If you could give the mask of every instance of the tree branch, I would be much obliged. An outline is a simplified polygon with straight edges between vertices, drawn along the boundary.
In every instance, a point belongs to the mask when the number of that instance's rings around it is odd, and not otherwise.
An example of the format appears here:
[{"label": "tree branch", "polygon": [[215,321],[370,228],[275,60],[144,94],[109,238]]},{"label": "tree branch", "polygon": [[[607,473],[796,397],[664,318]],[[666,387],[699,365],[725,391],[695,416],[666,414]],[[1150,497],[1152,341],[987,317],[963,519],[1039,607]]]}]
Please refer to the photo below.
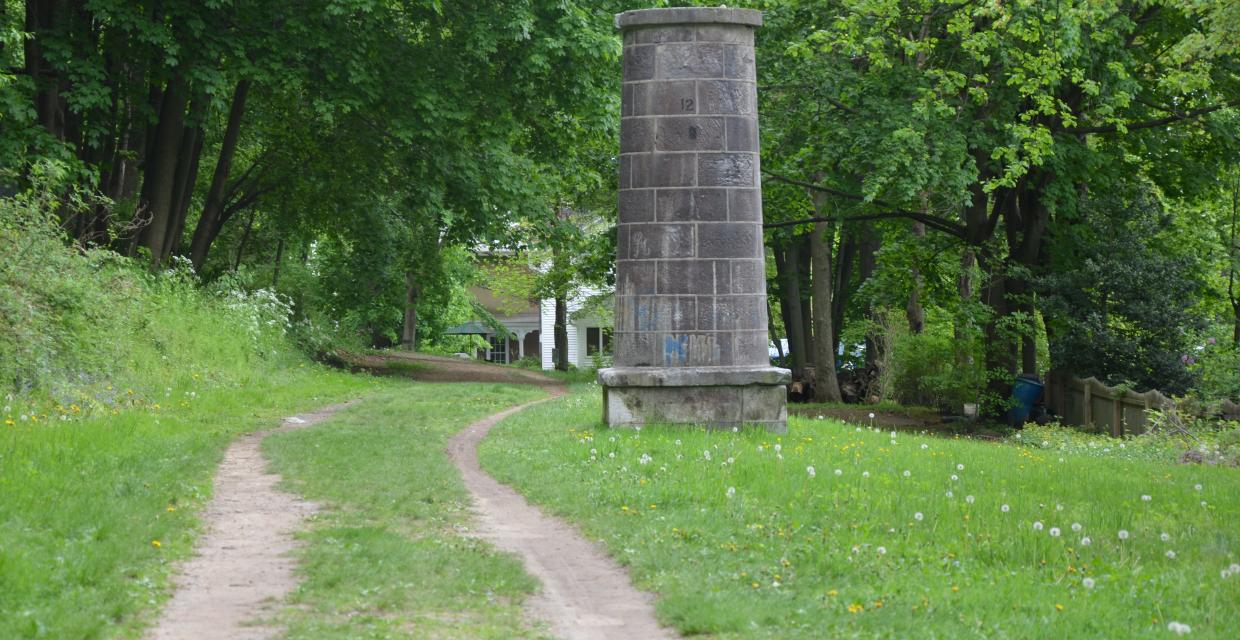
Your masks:
[{"label": "tree branch", "polygon": [[931,228],[957,238],[963,241],[968,241],[964,227],[938,217],[911,211],[890,211],[877,213],[835,217],[827,216],[820,216],[787,221],[764,223],[763,228],[779,228],[804,224],[824,222],[834,222],[847,223],[891,219],[910,219],[925,224],[927,228]]},{"label": "tree branch", "polygon": [[[1224,103],[1177,113],[1167,117],[1148,121],[1123,125],[1127,131],[1158,127],[1190,119],[1216,111],[1233,106],[1238,103],[1232,102]],[[1090,127],[1076,127],[1057,129],[1061,132],[1073,134],[1114,133],[1119,131],[1120,124]]]}]

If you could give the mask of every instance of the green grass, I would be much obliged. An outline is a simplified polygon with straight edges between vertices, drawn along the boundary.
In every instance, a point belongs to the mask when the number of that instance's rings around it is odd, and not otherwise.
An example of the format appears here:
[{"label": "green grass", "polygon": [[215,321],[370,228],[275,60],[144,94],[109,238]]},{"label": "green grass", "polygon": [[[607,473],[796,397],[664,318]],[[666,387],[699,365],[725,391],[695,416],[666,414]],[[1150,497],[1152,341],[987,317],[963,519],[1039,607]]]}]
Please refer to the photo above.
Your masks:
[{"label": "green grass", "polygon": [[318,425],[274,436],[264,441],[264,450],[292,489],[327,506],[304,536],[307,545],[301,552],[302,581],[283,620],[291,639],[418,638],[495,638],[540,637],[525,625],[519,603],[538,586],[523,570],[519,561],[462,532],[470,523],[467,492],[444,450],[448,438],[472,421],[512,405],[545,396],[543,391],[531,387],[489,384],[430,384],[414,383],[385,392]]},{"label": "green grass", "polygon": [[[186,377],[186,382],[169,379],[164,403],[133,400],[132,404],[81,419],[36,418],[0,429],[0,638],[99,638],[134,635],[166,597],[171,563],[188,555],[198,531],[197,515],[210,495],[212,478],[225,446],[239,433],[276,425],[282,416],[364,393],[382,383],[308,365],[281,370],[261,370],[227,385]],[[123,398],[140,397],[120,389]]]},{"label": "green grass", "polygon": [[726,638],[839,638],[1168,637],[1170,621],[1190,625],[1193,637],[1230,638],[1240,626],[1240,573],[1224,578],[1221,572],[1240,560],[1240,472],[1230,468],[1174,465],[1147,460],[909,434],[896,436],[827,420],[791,419],[788,435],[662,427],[636,431],[599,428],[599,388],[588,386],[573,395],[510,417],[482,444],[482,465],[533,500],[580,524],[590,537],[601,538],[642,587],[657,593],[659,618],[684,632]]}]

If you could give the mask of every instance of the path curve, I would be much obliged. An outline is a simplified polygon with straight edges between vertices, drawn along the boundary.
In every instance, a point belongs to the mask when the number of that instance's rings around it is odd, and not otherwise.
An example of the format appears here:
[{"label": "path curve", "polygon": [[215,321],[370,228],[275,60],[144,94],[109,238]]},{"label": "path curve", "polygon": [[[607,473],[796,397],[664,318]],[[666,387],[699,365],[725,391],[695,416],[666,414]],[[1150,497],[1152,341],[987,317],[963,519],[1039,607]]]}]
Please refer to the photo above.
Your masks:
[{"label": "path curve", "polygon": [[156,624],[144,637],[149,640],[263,640],[277,636],[281,629],[261,625],[261,619],[275,613],[283,604],[285,596],[297,585],[291,553],[298,545],[293,536],[306,518],[317,510],[317,506],[277,487],[281,477],[267,472],[267,463],[260,450],[263,439],[272,434],[311,426],[353,402],[334,405],[286,420],[281,427],[244,435],[228,447],[214,481],[213,496],[204,513],[206,532],[195,547],[196,555],[183,564],[173,582],[177,587]]},{"label": "path curve", "polygon": [[477,445],[499,421],[530,406],[565,394],[567,390],[560,386],[550,388],[551,397],[505,410],[470,425],[451,439],[448,446],[450,456],[461,472],[466,486],[473,496],[479,525],[477,533],[501,549],[518,554],[529,572],[542,582],[542,592],[530,599],[531,614],[550,624],[553,633],[564,640],[654,640],[677,638],[675,634],[659,625],[654,616],[653,597],[633,587],[626,572],[596,544],[587,540],[573,527],[560,519],[544,514],[511,488],[498,482],[480,468],[477,455]]}]

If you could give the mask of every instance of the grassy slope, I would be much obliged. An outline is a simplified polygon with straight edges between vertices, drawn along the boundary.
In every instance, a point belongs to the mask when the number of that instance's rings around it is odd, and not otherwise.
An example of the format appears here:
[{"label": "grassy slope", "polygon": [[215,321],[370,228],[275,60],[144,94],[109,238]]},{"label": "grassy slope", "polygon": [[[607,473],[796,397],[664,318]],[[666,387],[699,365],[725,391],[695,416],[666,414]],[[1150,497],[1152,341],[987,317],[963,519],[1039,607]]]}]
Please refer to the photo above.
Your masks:
[{"label": "grassy slope", "polygon": [[830,628],[832,637],[1166,637],[1171,620],[1190,625],[1194,637],[1233,637],[1240,620],[1240,574],[1222,578],[1220,572],[1240,560],[1240,474],[1237,470],[1081,455],[1021,447],[902,434],[896,437],[831,421],[792,419],[788,436],[658,428],[633,431],[599,428],[598,387],[585,387],[576,394],[509,418],[482,444],[482,465],[535,501],[581,524],[590,536],[605,539],[612,553],[631,568],[639,585],[660,594],[659,616],[684,632],[713,634],[723,638],[815,638]]},{"label": "grassy slope", "polygon": [[519,602],[537,586],[516,559],[496,553],[489,545],[462,535],[460,528],[468,525],[468,496],[445,451],[446,439],[471,421],[512,405],[543,396],[536,388],[490,384],[410,384],[382,394],[319,425],[266,439],[264,449],[296,491],[327,506],[305,537],[309,545],[302,552],[303,583],[292,598],[294,606],[285,615],[290,638],[509,638],[537,636],[523,624]]},{"label": "grassy slope", "polygon": [[156,408],[154,402],[80,420],[23,422],[0,431],[0,594],[0,637],[99,638],[133,634],[165,597],[171,562],[188,555],[198,528],[197,514],[210,495],[212,477],[225,445],[239,433],[278,424],[279,417],[369,391],[378,382],[306,365],[238,381],[235,385],[177,384],[166,397],[196,397]]},{"label": "grassy slope", "polygon": [[234,291],[205,293],[187,272],[149,274],[142,264],[102,250],[83,252],[65,246],[52,217],[39,212],[56,210],[54,201],[4,198],[0,200],[0,602],[0,638],[101,638],[136,635],[166,596],[171,562],[188,555],[222,450],[236,434],[273,425],[284,415],[366,393],[390,383],[328,370],[306,361],[283,334],[288,308],[273,296]]}]

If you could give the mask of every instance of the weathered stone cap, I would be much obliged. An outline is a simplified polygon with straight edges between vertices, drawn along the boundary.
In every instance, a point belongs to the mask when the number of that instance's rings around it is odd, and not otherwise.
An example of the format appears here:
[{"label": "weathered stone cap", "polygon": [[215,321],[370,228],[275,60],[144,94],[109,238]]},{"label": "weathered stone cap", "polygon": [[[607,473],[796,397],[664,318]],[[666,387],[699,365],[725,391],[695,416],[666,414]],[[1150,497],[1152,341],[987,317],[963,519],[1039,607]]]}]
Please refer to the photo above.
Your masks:
[{"label": "weathered stone cap", "polygon": [[750,9],[727,8],[722,7],[686,7],[631,10],[616,15],[615,20],[616,28],[621,29],[640,26],[652,26],[686,24],[736,24],[758,27],[763,25],[762,11]]},{"label": "weathered stone cap", "polygon": [[619,367],[600,369],[597,374],[598,382],[605,387],[653,387],[783,385],[791,382],[791,373],[788,369],[766,366],[729,366],[725,367],[678,367],[674,368],[652,367]]}]

